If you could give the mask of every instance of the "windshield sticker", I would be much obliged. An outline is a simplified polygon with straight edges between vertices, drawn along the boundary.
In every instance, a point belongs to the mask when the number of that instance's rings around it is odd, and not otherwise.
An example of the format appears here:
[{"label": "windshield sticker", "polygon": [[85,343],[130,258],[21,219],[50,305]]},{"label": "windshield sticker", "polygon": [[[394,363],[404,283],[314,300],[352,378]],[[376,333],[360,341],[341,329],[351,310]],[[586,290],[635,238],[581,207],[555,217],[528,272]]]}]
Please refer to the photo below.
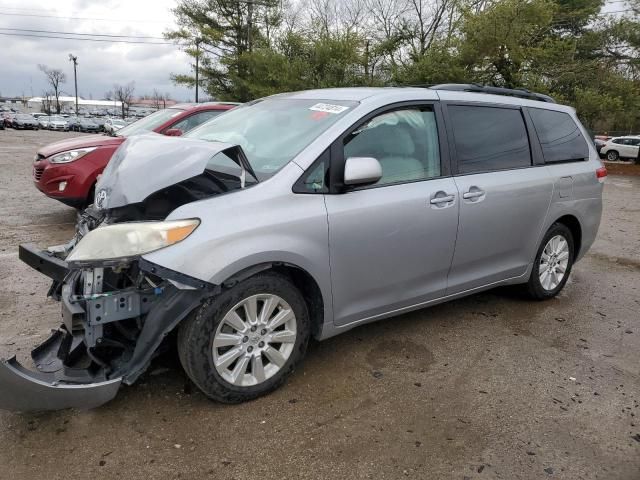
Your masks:
[{"label": "windshield sticker", "polygon": [[339,114],[349,109],[349,107],[338,105],[329,104],[323,103],[318,103],[308,108],[310,110],[319,112],[323,112],[335,114]]},{"label": "windshield sticker", "polygon": [[314,120],[320,120],[328,117],[331,115],[327,112],[317,111],[313,111],[315,112],[312,112],[311,117]]}]

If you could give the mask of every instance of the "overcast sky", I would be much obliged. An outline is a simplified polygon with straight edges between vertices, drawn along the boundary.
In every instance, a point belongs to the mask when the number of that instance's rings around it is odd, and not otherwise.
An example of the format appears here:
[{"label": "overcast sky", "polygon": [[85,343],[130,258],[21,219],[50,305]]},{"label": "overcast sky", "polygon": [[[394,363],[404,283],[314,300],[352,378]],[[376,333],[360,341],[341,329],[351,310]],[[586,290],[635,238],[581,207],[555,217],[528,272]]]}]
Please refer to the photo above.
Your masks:
[{"label": "overcast sky", "polygon": [[[173,85],[169,77],[169,73],[185,73],[189,71],[189,59],[174,45],[148,45],[41,38],[2,35],[1,33],[64,36],[66,35],[18,31],[8,29],[40,30],[79,33],[162,37],[163,32],[175,26],[170,9],[176,4],[176,0],[0,0],[0,96],[27,95],[41,96],[47,86],[44,76],[38,69],[38,64],[63,69],[67,75],[67,83],[62,87],[65,94],[74,95],[73,66],[68,57],[70,52],[78,57],[78,92],[81,97],[99,99],[117,83],[135,82],[135,95],[151,94],[155,87],[162,93],[168,92],[178,100],[193,99],[193,90]],[[146,42],[165,42],[161,39],[137,39]]]}]

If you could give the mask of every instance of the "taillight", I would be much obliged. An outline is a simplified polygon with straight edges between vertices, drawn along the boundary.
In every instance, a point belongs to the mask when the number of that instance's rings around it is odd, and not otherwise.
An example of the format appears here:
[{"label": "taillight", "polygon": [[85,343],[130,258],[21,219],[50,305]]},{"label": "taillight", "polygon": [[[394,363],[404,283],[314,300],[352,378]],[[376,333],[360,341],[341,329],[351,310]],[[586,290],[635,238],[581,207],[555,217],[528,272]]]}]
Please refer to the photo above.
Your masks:
[{"label": "taillight", "polygon": [[607,176],[607,170],[605,166],[602,166],[596,170],[596,177],[600,183],[604,182]]}]

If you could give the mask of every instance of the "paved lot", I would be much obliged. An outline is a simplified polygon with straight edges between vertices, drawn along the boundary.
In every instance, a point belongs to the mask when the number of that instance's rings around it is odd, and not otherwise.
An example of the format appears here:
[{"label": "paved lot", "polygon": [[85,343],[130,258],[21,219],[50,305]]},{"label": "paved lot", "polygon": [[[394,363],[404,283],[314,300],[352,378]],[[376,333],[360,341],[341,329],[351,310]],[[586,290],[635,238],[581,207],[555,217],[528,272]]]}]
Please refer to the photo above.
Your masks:
[{"label": "paved lot", "polygon": [[[510,290],[501,289],[363,327],[311,347],[306,361],[285,387],[266,398],[235,407],[212,403],[190,386],[174,358],[160,359],[138,385],[122,390],[115,401],[95,411],[22,415],[0,412],[0,479],[133,479],[268,478],[384,479],[407,478],[438,479],[640,479],[640,177],[609,177],[605,192],[606,202],[600,236],[588,256],[576,266],[570,282],[561,297],[545,303],[529,303]],[[36,146],[70,135],[56,132],[17,132],[0,132],[0,356],[18,350],[22,358],[58,324],[59,305],[43,297],[49,282],[18,262],[17,243],[31,241],[45,246],[66,241],[72,234],[75,211],[41,195],[30,183],[30,165]]]}]

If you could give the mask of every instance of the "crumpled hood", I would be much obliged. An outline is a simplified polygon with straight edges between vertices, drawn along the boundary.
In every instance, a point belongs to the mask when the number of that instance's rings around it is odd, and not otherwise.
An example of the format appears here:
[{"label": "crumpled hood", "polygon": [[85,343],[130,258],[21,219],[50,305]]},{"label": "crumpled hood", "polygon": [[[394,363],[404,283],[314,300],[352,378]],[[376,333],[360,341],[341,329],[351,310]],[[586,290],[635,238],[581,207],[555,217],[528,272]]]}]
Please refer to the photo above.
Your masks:
[{"label": "crumpled hood", "polygon": [[150,195],[164,188],[194,177],[203,173],[209,160],[217,154],[232,147],[231,144],[176,137],[169,137],[154,133],[131,136],[119,147],[105,169],[96,186],[95,206],[102,210],[115,208],[143,201]]},{"label": "crumpled hood", "polygon": [[125,139],[121,137],[111,137],[104,135],[88,135],[64,140],[47,145],[39,149],[37,153],[43,157],[46,158],[58,153],[74,149],[110,145],[119,145],[124,142]]}]

